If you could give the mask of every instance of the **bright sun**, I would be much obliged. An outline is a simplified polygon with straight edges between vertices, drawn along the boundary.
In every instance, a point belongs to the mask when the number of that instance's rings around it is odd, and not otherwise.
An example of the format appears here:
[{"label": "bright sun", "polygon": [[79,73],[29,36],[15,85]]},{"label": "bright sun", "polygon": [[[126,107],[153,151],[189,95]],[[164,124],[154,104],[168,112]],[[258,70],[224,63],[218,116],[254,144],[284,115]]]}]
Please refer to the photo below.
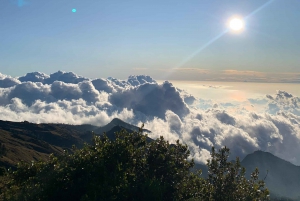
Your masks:
[{"label": "bright sun", "polygon": [[241,31],[244,27],[244,21],[242,19],[238,18],[232,18],[229,22],[229,28],[234,31]]}]

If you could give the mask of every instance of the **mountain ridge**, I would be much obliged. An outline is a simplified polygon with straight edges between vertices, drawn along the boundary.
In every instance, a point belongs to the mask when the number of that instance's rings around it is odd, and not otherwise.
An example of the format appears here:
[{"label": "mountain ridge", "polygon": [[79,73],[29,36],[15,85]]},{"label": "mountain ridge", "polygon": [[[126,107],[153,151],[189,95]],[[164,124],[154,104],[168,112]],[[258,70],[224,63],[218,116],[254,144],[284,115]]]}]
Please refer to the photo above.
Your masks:
[{"label": "mountain ridge", "polygon": [[[115,118],[105,126],[99,127],[88,124],[80,125],[56,124],[36,124],[25,121],[21,122],[0,121],[0,166],[11,167],[16,168],[17,163],[21,161],[30,162],[33,160],[47,160],[50,154],[61,155],[66,150],[72,152],[72,145],[81,148],[86,143],[91,143],[93,135],[102,135],[104,132],[111,140],[115,140],[115,132],[125,129],[130,132],[137,131],[141,128],[124,122],[120,119]],[[267,186],[271,192],[271,196],[281,196],[286,198],[299,200],[300,193],[297,192],[300,187],[300,166],[297,166],[268,152],[259,151],[259,150],[247,155],[240,163],[246,168],[246,175],[249,179],[251,173],[257,166],[260,172],[259,179],[265,180]],[[207,178],[207,169],[206,165],[196,163],[192,171],[202,169],[202,177]],[[152,132],[143,128],[144,133]],[[148,137],[148,142],[154,140]]]},{"label": "mountain ridge", "polygon": [[260,173],[258,178],[265,181],[267,186],[271,192],[271,194],[283,196],[288,198],[300,200],[300,191],[299,193],[300,185],[300,166],[297,166],[268,152],[258,150],[251,154],[249,154],[241,161],[241,165],[245,167],[247,171],[246,175],[250,178],[250,173],[257,167]]}]

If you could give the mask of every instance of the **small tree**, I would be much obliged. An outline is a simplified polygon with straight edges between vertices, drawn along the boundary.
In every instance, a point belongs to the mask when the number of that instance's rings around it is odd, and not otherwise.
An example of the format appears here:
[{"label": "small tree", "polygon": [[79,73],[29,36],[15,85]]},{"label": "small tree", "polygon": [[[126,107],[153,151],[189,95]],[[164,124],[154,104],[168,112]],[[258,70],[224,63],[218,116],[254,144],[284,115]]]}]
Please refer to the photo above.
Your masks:
[{"label": "small tree", "polygon": [[223,201],[244,200],[248,201],[259,200],[269,200],[269,191],[265,187],[264,181],[258,180],[258,176],[259,172],[257,167],[251,175],[251,179],[249,181],[245,176],[246,169],[241,166],[239,158],[237,157],[235,162],[228,162],[227,160],[229,156],[229,148],[225,147],[216,152],[213,146],[211,154],[211,159],[207,163],[208,169],[207,188],[209,189],[206,193],[205,200]]},{"label": "small tree", "polygon": [[[94,137],[92,145],[86,145],[81,149],[74,149],[74,153],[70,154],[66,152],[63,156],[57,156],[51,155],[49,161],[45,162],[20,163],[17,170],[8,175],[9,179],[2,195],[3,200],[110,200],[179,200],[192,197],[192,193],[180,190],[189,185],[190,178],[204,180],[192,175],[189,170],[195,162],[187,160],[189,153],[186,145],[181,145],[178,140],[175,145],[171,145],[162,137],[152,142],[148,143],[145,136],[140,132],[129,133],[125,130],[116,133],[116,140],[112,141],[105,136],[101,137]],[[193,193],[198,189],[194,188]]]},{"label": "small tree", "polygon": [[72,154],[66,153],[61,156],[50,155],[49,161],[45,162],[20,163],[16,171],[10,171],[3,181],[0,200],[9,200],[36,201],[40,200],[47,201],[72,200],[76,201],[125,200],[184,200],[191,199],[212,201],[227,200],[233,201],[238,200],[267,200],[269,191],[264,188],[264,183],[258,180],[258,170],[254,171],[250,180],[245,179],[245,169],[241,167],[238,157],[235,163],[227,162],[229,149],[225,147],[217,153],[212,149],[212,158],[208,162],[209,175],[207,179],[200,178],[200,172],[194,174],[189,171],[194,164],[193,160],[188,160],[190,153],[186,145],[182,145],[179,141],[171,145],[162,137],[151,142],[147,142],[146,136],[139,132],[128,133],[125,129],[116,134],[116,139],[112,141],[105,135],[101,137],[94,136],[92,145],[86,145],[81,149],[74,148]]}]

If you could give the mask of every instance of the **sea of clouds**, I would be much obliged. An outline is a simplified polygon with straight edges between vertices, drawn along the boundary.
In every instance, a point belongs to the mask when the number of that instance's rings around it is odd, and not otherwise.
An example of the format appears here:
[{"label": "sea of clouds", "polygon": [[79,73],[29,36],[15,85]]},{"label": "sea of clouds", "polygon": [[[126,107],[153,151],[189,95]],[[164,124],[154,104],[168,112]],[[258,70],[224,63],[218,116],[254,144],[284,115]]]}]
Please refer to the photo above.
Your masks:
[{"label": "sea of clouds", "polygon": [[59,71],[50,75],[38,72],[29,73],[24,76],[14,78],[0,73],[0,119],[12,121],[27,121],[37,123],[91,124],[101,126],[106,124],[116,117],[133,124],[138,125],[145,124],[145,128],[152,131],[148,137],[156,138],[162,135],[172,143],[178,139],[188,145],[196,162],[205,163],[209,157],[212,145],[218,148],[225,146],[230,147],[232,155],[242,157],[256,150],[268,151],[295,164],[300,166],[300,99],[285,91],[278,90],[276,94],[267,94],[261,98],[252,98],[248,100],[249,105],[263,107],[263,111],[248,110],[240,105],[204,99],[205,94],[201,97],[195,97],[183,90],[177,88],[167,81],[160,84],[150,77],[145,75],[131,76],[126,80],[119,80],[114,78],[100,79],[91,79],[79,76],[71,72]]}]

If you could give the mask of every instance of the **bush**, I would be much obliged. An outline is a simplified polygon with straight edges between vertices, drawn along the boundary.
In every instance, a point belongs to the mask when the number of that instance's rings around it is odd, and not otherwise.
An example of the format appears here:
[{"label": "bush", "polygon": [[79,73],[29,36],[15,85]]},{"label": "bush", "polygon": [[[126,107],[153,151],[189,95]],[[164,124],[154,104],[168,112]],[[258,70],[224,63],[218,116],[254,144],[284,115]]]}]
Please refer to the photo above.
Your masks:
[{"label": "bush", "polygon": [[51,155],[49,161],[45,162],[20,163],[16,171],[10,171],[6,177],[4,186],[1,190],[3,200],[72,200],[178,200],[186,200],[190,199],[207,200],[267,200],[268,191],[264,189],[264,183],[257,180],[258,171],[254,172],[251,180],[246,180],[244,176],[245,170],[240,168],[239,160],[234,164],[227,162],[229,150],[223,147],[217,154],[212,148],[212,159],[208,161],[209,175],[207,179],[200,178],[200,172],[194,174],[189,171],[194,164],[193,160],[188,160],[190,153],[186,145],[182,145],[179,141],[171,145],[162,137],[151,142],[147,142],[146,137],[141,132],[128,133],[125,129],[116,134],[116,141],[111,141],[106,136],[100,137],[94,137],[92,145],[86,145],[81,149],[74,149],[72,154],[66,153],[58,157]]},{"label": "bush", "polygon": [[259,181],[258,178],[259,172],[257,167],[251,175],[251,179],[247,180],[245,176],[246,171],[244,167],[241,167],[240,161],[238,157],[237,157],[235,162],[228,162],[227,160],[229,156],[229,149],[225,147],[219,150],[217,154],[213,146],[211,154],[211,160],[208,160],[207,166],[209,171],[208,174],[207,185],[209,190],[205,198],[206,200],[210,199],[216,201],[247,200],[251,201],[256,200],[269,200],[269,191],[265,187],[264,181]]}]

